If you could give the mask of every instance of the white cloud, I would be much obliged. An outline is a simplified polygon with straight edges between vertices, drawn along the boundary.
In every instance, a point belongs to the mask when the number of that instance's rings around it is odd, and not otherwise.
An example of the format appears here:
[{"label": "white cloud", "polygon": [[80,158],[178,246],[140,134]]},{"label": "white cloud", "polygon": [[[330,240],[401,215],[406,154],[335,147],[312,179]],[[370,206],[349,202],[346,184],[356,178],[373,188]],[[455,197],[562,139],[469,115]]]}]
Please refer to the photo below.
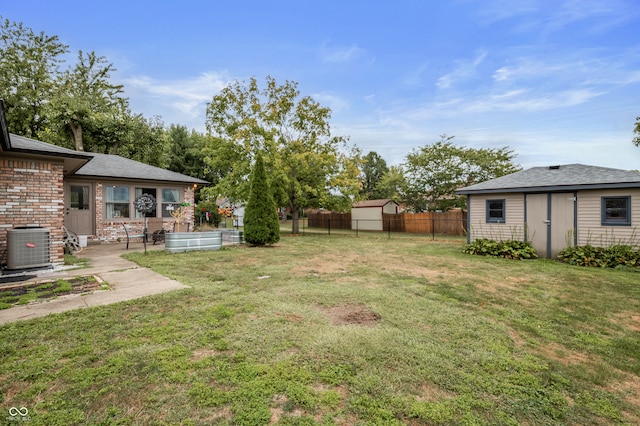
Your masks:
[{"label": "white cloud", "polygon": [[547,22],[547,31],[554,31],[560,30],[576,22],[594,19],[598,21],[589,27],[591,32],[602,32],[632,22],[638,17],[639,13],[636,1],[618,0],[609,0],[605,1],[597,0],[568,0],[563,3],[561,3],[559,9],[551,13]]},{"label": "white cloud", "polygon": [[480,21],[485,24],[491,24],[495,22],[524,15],[529,15],[536,12],[539,6],[536,0],[486,0],[480,3],[479,2],[480,8],[478,14]]},{"label": "white cloud", "polygon": [[326,92],[320,92],[310,96],[321,105],[329,107],[333,113],[339,111],[344,110],[349,108],[349,102],[345,99],[333,94]]},{"label": "white cloud", "polygon": [[487,56],[487,51],[479,51],[472,60],[462,60],[456,61],[454,69],[450,72],[440,77],[436,82],[436,86],[441,89],[445,89],[449,88],[458,82],[469,78],[475,75],[477,67],[482,63]]},{"label": "white cloud", "polygon": [[350,61],[362,53],[363,49],[359,48],[357,45],[353,44],[347,47],[329,47],[326,43],[321,46],[321,57],[323,62],[334,63],[344,63]]},{"label": "white cloud", "polygon": [[207,103],[211,101],[214,95],[227,86],[232,79],[222,73],[206,72],[195,77],[184,79],[164,81],[146,76],[135,76],[129,77],[124,80],[127,93],[131,92],[136,94],[131,97],[142,105],[132,105],[132,111],[144,110],[152,115],[160,115],[166,123],[180,123],[200,130],[204,129],[204,120]]}]

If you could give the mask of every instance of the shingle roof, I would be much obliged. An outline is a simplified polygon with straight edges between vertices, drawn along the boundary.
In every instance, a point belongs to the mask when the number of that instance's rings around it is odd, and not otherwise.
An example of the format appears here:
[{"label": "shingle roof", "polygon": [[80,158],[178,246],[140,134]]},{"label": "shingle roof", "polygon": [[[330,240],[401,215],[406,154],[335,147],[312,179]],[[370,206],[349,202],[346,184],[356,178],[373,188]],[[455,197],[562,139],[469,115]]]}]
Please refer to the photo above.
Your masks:
[{"label": "shingle roof", "polygon": [[63,157],[79,158],[90,159],[90,153],[76,151],[62,147],[39,141],[10,133],[11,149],[12,152],[19,152],[35,154],[60,156]]},{"label": "shingle roof", "polygon": [[367,200],[358,202],[353,204],[352,208],[380,207],[382,207],[391,202],[391,203],[395,203],[393,200],[389,199],[382,199],[378,200]]},{"label": "shingle roof", "polygon": [[88,153],[94,158],[75,172],[74,176],[112,178],[125,179],[148,180],[186,183],[207,184],[209,182],[182,174],[146,164],[115,155],[92,153]]},{"label": "shingle roof", "polygon": [[115,155],[81,152],[12,134],[10,135],[11,151],[32,154],[73,158],[88,161],[73,172],[71,176],[148,180],[197,184],[209,184],[207,181],[157,167]]},{"label": "shingle roof", "polygon": [[640,187],[640,172],[578,164],[541,167],[536,167],[459,189],[458,194],[510,192],[566,191],[568,190],[589,189],[617,188]]}]

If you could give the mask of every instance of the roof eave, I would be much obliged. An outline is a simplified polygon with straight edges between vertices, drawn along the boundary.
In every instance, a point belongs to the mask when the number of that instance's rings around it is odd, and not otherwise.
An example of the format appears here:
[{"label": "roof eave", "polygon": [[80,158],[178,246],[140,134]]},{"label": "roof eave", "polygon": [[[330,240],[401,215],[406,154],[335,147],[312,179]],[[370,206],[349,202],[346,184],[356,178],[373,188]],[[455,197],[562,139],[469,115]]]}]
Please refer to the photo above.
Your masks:
[{"label": "roof eave", "polygon": [[121,176],[101,175],[81,174],[76,173],[72,177],[78,178],[89,179],[121,180],[144,182],[145,181],[162,182],[176,184],[193,185],[195,184],[204,186],[205,185],[210,185],[210,182],[195,178],[191,181],[183,181],[167,179],[142,178],[126,176],[128,177]]},{"label": "roof eave", "polygon": [[565,192],[583,190],[614,189],[640,188],[640,182],[620,182],[616,183],[601,183],[595,184],[573,185],[540,186],[528,187],[499,188],[487,189],[466,190],[464,189],[456,191],[457,194],[464,195],[480,194],[499,193],[521,193],[558,192]]}]

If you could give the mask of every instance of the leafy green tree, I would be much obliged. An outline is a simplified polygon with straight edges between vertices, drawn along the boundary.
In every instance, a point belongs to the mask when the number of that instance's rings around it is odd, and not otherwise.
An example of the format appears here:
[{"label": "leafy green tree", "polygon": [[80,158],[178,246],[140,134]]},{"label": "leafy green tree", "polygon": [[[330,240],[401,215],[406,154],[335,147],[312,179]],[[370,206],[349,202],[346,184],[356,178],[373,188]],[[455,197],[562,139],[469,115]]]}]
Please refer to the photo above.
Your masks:
[{"label": "leafy green tree", "polygon": [[48,36],[43,33],[35,34],[31,29],[24,27],[22,23],[13,23],[5,19],[0,25],[0,98],[4,99],[6,116],[9,128],[12,133],[34,138],[38,137],[46,131],[48,122],[45,107],[50,101],[52,96],[56,89],[56,79],[59,65],[64,61],[60,57],[68,51],[68,46],[60,42],[57,36]]},{"label": "leafy green tree", "polygon": [[267,178],[264,163],[261,155],[258,154],[253,169],[250,180],[250,191],[248,201],[245,208],[244,225],[244,239],[248,244],[256,246],[269,245],[278,242],[280,238],[278,217],[276,205],[271,192]]},{"label": "leafy green tree", "polygon": [[163,168],[166,168],[168,161],[168,149],[169,141],[163,122],[160,117],[145,118],[142,114],[128,115],[123,122],[123,129],[124,133],[120,139],[112,141],[111,150],[111,154],[116,154],[141,162]]},{"label": "leafy green tree", "polygon": [[378,199],[392,199],[398,202],[405,202],[405,195],[407,191],[407,183],[402,166],[391,166],[378,182],[376,186],[376,194],[378,195]]},{"label": "leafy green tree", "polygon": [[405,164],[407,182],[406,201],[415,211],[438,210],[445,210],[451,207],[465,207],[465,198],[456,195],[455,191],[459,188],[498,177],[518,171],[520,167],[513,164],[514,153],[506,147],[497,149],[476,149],[455,146],[451,141],[453,137],[442,135],[441,140],[432,145],[427,145],[407,155]]},{"label": "leafy green tree", "polygon": [[117,114],[122,112],[126,117],[128,110],[128,100],[120,96],[123,91],[123,85],[115,85],[110,82],[110,73],[115,70],[112,64],[106,62],[106,58],[91,52],[85,55],[81,50],[78,54],[78,61],[74,68],[68,70],[62,74],[59,80],[58,89],[52,101],[52,112],[61,130],[71,135],[74,147],[78,151],[84,151],[84,130],[94,127]]},{"label": "leafy green tree", "polygon": [[223,195],[235,201],[245,201],[249,192],[249,185],[247,181],[251,165],[258,154],[262,154],[266,169],[271,179],[271,187],[278,206],[287,206],[291,211],[293,233],[299,233],[299,212],[305,207],[322,207],[341,210],[350,208],[352,198],[359,190],[358,173],[359,152],[355,149],[348,150],[345,138],[332,135],[329,122],[331,111],[307,96],[302,98],[295,82],[286,81],[284,85],[278,85],[273,78],[267,77],[266,89],[260,89],[254,77],[245,85],[236,81],[222,90],[207,107],[207,128],[212,137],[205,148],[205,161],[212,170],[228,171],[210,191],[212,196]]},{"label": "leafy green tree", "polygon": [[361,177],[362,185],[360,193],[365,199],[380,199],[384,198],[378,190],[377,187],[383,176],[387,173],[388,169],[386,162],[380,155],[372,151],[362,158]]},{"label": "leafy green tree", "polygon": [[637,117],[634,131],[635,136],[633,140],[634,145],[638,147],[640,147],[640,117]]},{"label": "leafy green tree", "polygon": [[172,124],[169,128],[167,134],[169,142],[169,160],[168,169],[177,172],[194,177],[207,180],[212,183],[215,179],[215,175],[205,163],[202,152],[207,143],[208,136],[201,134],[194,130],[189,131],[185,126]]}]

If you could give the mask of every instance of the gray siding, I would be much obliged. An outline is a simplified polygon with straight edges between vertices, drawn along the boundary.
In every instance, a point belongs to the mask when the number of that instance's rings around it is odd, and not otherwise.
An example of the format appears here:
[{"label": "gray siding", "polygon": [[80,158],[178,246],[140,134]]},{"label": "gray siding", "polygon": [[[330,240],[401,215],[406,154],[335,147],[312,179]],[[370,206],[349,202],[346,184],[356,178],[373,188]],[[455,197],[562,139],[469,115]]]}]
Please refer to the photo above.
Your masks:
[{"label": "gray siding", "polygon": [[[578,236],[578,245],[584,245],[588,244],[603,247],[618,244],[625,244],[635,246],[640,245],[640,189],[617,189],[615,190],[605,190],[583,191],[579,192],[578,197],[578,224],[577,228]],[[631,196],[631,226],[602,226],[601,221],[601,198],[604,196]]]},{"label": "gray siding", "polygon": [[[470,213],[469,224],[470,240],[472,241],[477,239],[486,238],[499,241],[513,239],[520,240],[524,240],[524,195],[521,193],[508,193],[504,194],[493,194],[471,195],[468,208]],[[486,201],[490,199],[505,199],[505,223],[486,223]]]}]

